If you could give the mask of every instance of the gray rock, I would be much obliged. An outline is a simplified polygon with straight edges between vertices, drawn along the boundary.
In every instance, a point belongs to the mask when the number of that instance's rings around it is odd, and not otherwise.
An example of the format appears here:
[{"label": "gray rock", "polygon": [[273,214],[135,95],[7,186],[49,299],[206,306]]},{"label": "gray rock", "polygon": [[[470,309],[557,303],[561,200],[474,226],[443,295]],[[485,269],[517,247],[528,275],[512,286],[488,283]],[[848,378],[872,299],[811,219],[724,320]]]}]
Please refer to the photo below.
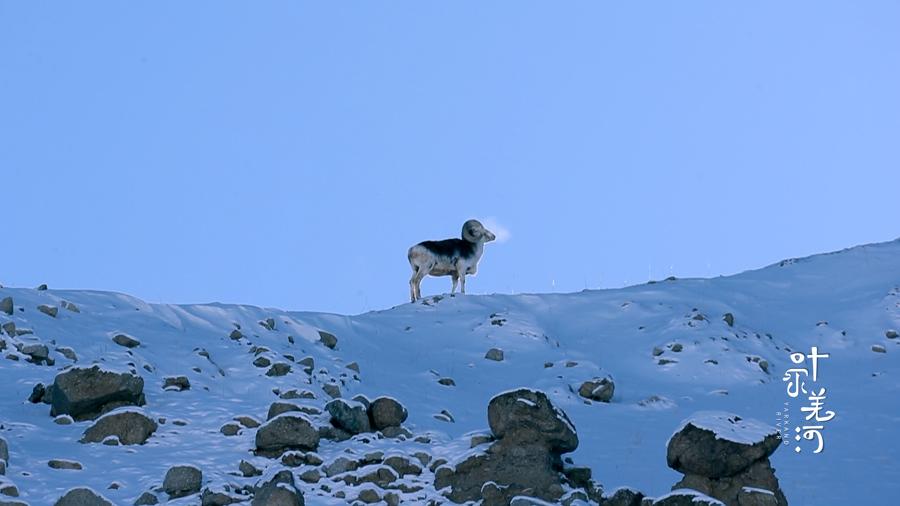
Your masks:
[{"label": "gray rock", "polygon": [[898,332],[892,329],[890,330],[885,331],[885,337],[888,339],[896,339],[898,336]]},{"label": "gray rock", "polygon": [[[768,459],[766,458],[756,462],[746,469],[735,475],[721,478],[710,478],[694,474],[687,474],[682,480],[675,484],[672,489],[682,488],[695,490],[717,499],[727,504],[738,504],[743,505],[752,501],[756,503],[768,504],[771,502],[772,506],[787,506],[787,501],[785,497]],[[748,487],[769,492],[769,494],[750,492],[743,490]]]},{"label": "gray rock", "polygon": [[110,436],[115,436],[122,445],[144,444],[159,427],[156,422],[141,412],[133,408],[126,409],[112,412],[104,415],[97,420],[93,425],[86,429],[80,442],[85,443],[95,443],[102,442]]},{"label": "gray rock", "polygon": [[12,297],[4,297],[0,302],[0,311],[8,315],[13,315],[14,310],[14,306]]},{"label": "gray rock", "polygon": [[776,429],[772,428],[768,433],[760,436],[752,443],[737,442],[717,436],[715,431],[703,427],[716,423],[723,427],[733,427],[735,431],[745,434],[759,432],[758,428],[765,425],[751,420],[743,420],[738,416],[725,413],[705,414],[702,421],[689,421],[669,440],[667,448],[667,465],[673,469],[686,474],[695,474],[711,478],[718,478],[736,475],[755,462],[768,458],[778,447],[780,443]]},{"label": "gray rock", "polygon": [[320,438],[318,432],[311,422],[305,415],[297,413],[284,413],[268,421],[257,430],[255,440],[257,451],[264,453],[280,453],[288,449],[311,450],[317,450]]},{"label": "gray rock", "polygon": [[327,383],[322,386],[323,391],[332,398],[338,398],[342,396],[340,389],[338,385],[334,383]]},{"label": "gray rock", "polygon": [[178,498],[188,496],[200,492],[202,484],[202,473],[198,468],[188,465],[172,466],[167,472],[164,479],[163,486],[164,491],[172,498]]},{"label": "gray rock", "polygon": [[255,367],[263,368],[268,367],[271,365],[271,360],[268,358],[264,356],[260,356],[256,358],[255,359],[252,363]]},{"label": "gray rock", "polygon": [[334,460],[322,468],[322,469],[327,477],[331,477],[351,471],[356,471],[359,467],[359,462],[344,456],[339,456]]},{"label": "gray rock", "polygon": [[371,466],[364,468],[364,472],[360,472],[357,478],[358,483],[372,483],[383,488],[393,483],[399,479],[399,475],[391,468],[383,465]]},{"label": "gray rock", "polygon": [[223,490],[214,490],[208,487],[203,489],[200,496],[201,502],[201,506],[226,506],[245,501],[247,498],[231,494]]},{"label": "gray rock", "polygon": [[39,311],[51,317],[55,318],[58,313],[58,307],[43,304],[36,307]]},{"label": "gray rock", "polygon": [[66,358],[74,362],[78,360],[77,356],[75,352],[72,348],[66,347],[60,347],[55,350]]},{"label": "gray rock", "polygon": [[68,490],[55,504],[55,506],[113,506],[113,503],[101,495],[89,488],[83,487],[79,487]]},{"label": "gray rock", "polygon": [[76,461],[61,459],[52,459],[48,461],[48,466],[53,469],[66,470],[82,470],[83,468],[82,464]]},{"label": "gray rock", "polygon": [[394,398],[382,396],[377,398],[370,403],[369,412],[374,430],[382,430],[389,427],[399,427],[408,417],[408,412],[404,406]]},{"label": "gray rock", "polygon": [[243,335],[240,330],[235,329],[229,334],[229,338],[233,340],[240,340],[243,336]]},{"label": "gray rock", "polygon": [[726,506],[720,501],[694,490],[684,489],[677,489],[653,501],[652,506]]},{"label": "gray rock", "polygon": [[456,385],[455,381],[451,378],[447,377],[443,377],[438,380],[438,383],[444,386],[454,386]]},{"label": "gray rock", "polygon": [[375,488],[371,487],[368,487],[361,490],[358,495],[358,500],[366,504],[373,504],[382,500]]},{"label": "gray rock", "polygon": [[290,412],[301,412],[301,407],[295,404],[287,402],[282,402],[276,401],[271,404],[268,411],[267,416],[267,420],[270,420],[275,417],[283,413]]},{"label": "gray rock", "polygon": [[230,422],[223,425],[220,429],[221,433],[226,436],[233,436],[237,435],[240,431],[241,427],[238,423]]},{"label": "gray rock", "polygon": [[48,285],[46,284],[39,284],[35,289],[35,290],[40,291],[44,291],[48,290]]},{"label": "gray rock", "polygon": [[136,506],[152,506],[158,504],[159,502],[158,498],[153,494],[149,492],[143,492],[133,504]]},{"label": "gray rock", "polygon": [[264,320],[259,322],[259,325],[263,326],[265,328],[270,331],[274,331],[276,328],[276,321],[272,318],[267,318]]},{"label": "gray rock", "polygon": [[579,388],[579,395],[585,398],[601,402],[609,402],[614,395],[615,385],[611,377],[596,378],[583,382]]},{"label": "gray rock", "polygon": [[496,361],[504,361],[504,353],[502,349],[496,348],[492,348],[485,353],[485,359]]},{"label": "gray rock", "polygon": [[255,488],[255,494],[250,506],[304,506],[305,503],[303,495],[296,487],[293,473],[287,470],[278,471],[270,480],[258,484]]},{"label": "gray rock", "polygon": [[78,306],[71,302],[65,301],[64,300],[61,304],[63,308],[67,309],[69,311],[76,313],[80,313],[80,308],[79,310]]},{"label": "gray rock", "polygon": [[383,463],[394,470],[401,477],[408,475],[419,475],[423,472],[423,468],[418,463],[414,462],[405,456],[399,455],[393,455],[384,459]]},{"label": "gray rock", "polygon": [[882,345],[879,344],[875,344],[871,346],[872,351],[878,353],[886,353],[886,348]]},{"label": "gray rock", "polygon": [[488,419],[491,430],[497,439],[502,439],[511,433],[516,433],[525,438],[545,442],[553,452],[565,453],[573,451],[578,445],[578,438],[573,425],[565,413],[554,406],[543,392],[523,388],[500,394],[491,399],[488,408]]},{"label": "gray rock", "polygon": [[164,384],[163,386],[164,390],[180,391],[189,390],[191,387],[189,379],[185,376],[174,376],[172,377],[166,377],[164,380]]},{"label": "gray rock", "polygon": [[251,463],[245,460],[241,460],[239,464],[239,470],[244,477],[248,477],[259,476],[263,472]]},{"label": "gray rock", "polygon": [[320,338],[320,342],[327,347],[331,349],[335,348],[339,340],[331,333],[320,330],[318,331]]},{"label": "gray rock", "polygon": [[729,327],[733,327],[734,323],[734,318],[733,314],[729,312],[730,313],[726,313],[723,315],[723,319],[725,322]]},{"label": "gray rock", "polygon": [[0,460],[1,460],[7,463],[9,462],[9,453],[8,444],[6,440],[2,437],[0,437]]},{"label": "gray rock", "polygon": [[331,416],[331,423],[340,428],[352,434],[358,434],[371,431],[371,427],[368,414],[365,405],[359,402],[342,399],[335,399],[328,402],[325,407]]},{"label": "gray rock", "polygon": [[252,417],[244,415],[240,415],[232,418],[243,426],[247,428],[256,428],[260,426],[260,422]]},{"label": "gray rock", "polygon": [[266,376],[275,377],[283,376],[289,373],[291,369],[291,365],[283,362],[273,364],[270,369],[266,372]]},{"label": "gray rock", "polygon": [[614,491],[610,496],[606,496],[605,500],[602,504],[605,506],[640,506],[644,497],[643,493],[627,487],[623,487]]},{"label": "gray rock", "polygon": [[52,386],[52,399],[51,416],[68,414],[78,421],[91,419],[116,407],[128,405],[140,406],[145,403],[143,392],[143,379],[139,376],[128,373],[120,373],[104,370],[96,365],[90,368],[73,368],[57,375]]},{"label": "gray rock", "polygon": [[121,346],[128,348],[132,348],[140,346],[140,341],[132,337],[125,334],[116,334],[112,339],[115,343]]}]

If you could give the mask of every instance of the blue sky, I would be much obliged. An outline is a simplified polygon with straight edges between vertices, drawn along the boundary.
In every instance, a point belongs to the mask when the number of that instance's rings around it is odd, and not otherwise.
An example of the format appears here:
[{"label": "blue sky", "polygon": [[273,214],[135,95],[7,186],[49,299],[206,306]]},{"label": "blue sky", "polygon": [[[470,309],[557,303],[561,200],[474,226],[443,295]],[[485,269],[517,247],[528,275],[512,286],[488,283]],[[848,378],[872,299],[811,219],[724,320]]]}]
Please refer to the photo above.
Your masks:
[{"label": "blue sky", "polygon": [[[671,275],[686,277],[735,273],[790,257],[897,238],[900,178],[900,2],[373,2],[336,3],[288,2],[0,2],[0,196],[3,212],[0,284],[117,290],[162,302],[236,302],[285,308],[355,313],[404,303],[408,295],[407,247],[421,240],[456,236],[469,217],[488,218],[509,232],[507,241],[490,244],[469,293],[571,291],[622,286]],[[425,294],[449,290],[449,278],[429,279],[422,287]]]}]

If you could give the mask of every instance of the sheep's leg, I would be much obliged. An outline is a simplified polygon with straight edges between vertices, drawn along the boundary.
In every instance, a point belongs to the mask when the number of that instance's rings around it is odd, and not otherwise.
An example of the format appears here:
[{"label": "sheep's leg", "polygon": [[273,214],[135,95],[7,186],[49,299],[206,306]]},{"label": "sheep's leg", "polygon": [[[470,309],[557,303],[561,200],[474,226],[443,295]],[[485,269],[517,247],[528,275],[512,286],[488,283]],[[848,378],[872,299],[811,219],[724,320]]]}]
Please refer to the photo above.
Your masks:
[{"label": "sheep's leg", "polygon": [[430,270],[430,267],[426,269],[424,266],[418,266],[416,271],[413,276],[411,283],[413,292],[412,295],[412,302],[422,298],[420,285],[422,280],[427,274]]},{"label": "sheep's leg", "polygon": [[465,274],[466,273],[462,272],[459,277],[460,285],[460,292],[461,294],[465,294]]},{"label": "sheep's leg", "polygon": [[412,275],[409,282],[410,288],[410,294],[411,302],[415,302],[420,297],[419,292],[419,281],[418,274],[421,268],[417,266],[414,266]]},{"label": "sheep's leg", "polygon": [[455,292],[459,281],[459,277],[458,274],[454,273],[452,275],[452,282],[451,295]]}]

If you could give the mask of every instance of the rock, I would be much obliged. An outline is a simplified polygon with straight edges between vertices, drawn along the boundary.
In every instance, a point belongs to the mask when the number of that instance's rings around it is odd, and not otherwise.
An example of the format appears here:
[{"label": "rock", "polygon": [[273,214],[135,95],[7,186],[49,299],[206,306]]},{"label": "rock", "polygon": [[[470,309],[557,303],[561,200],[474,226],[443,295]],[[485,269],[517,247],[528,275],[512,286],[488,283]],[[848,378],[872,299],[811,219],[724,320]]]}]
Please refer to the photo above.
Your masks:
[{"label": "rock", "polygon": [[778,506],[778,498],[776,494],[771,491],[759,488],[751,487],[743,487],[738,493],[738,504],[741,506]]},{"label": "rock", "polygon": [[358,495],[358,500],[364,503],[369,504],[373,504],[382,500],[378,493],[373,487],[368,487],[361,490]]},{"label": "rock", "polygon": [[74,421],[72,417],[68,415],[61,415],[54,418],[54,423],[58,425],[70,425],[74,423]]},{"label": "rock", "polygon": [[4,297],[0,302],[0,311],[8,315],[13,315],[14,310],[14,306],[12,297]]},{"label": "rock", "polygon": [[46,284],[39,284],[35,289],[35,290],[40,291],[44,291],[48,290],[48,285]]},{"label": "rock", "polygon": [[230,422],[223,425],[220,429],[221,433],[226,436],[233,436],[237,435],[240,431],[241,427],[238,423]]},{"label": "rock", "polygon": [[203,489],[200,496],[201,506],[226,506],[244,501],[248,498],[233,495],[222,489],[213,489],[208,487]]},{"label": "rock", "polygon": [[241,460],[239,464],[239,470],[244,477],[250,477],[262,475],[262,471],[255,466],[249,462],[245,460]]},{"label": "rock", "polygon": [[258,322],[259,324],[260,325],[270,331],[274,331],[276,327],[276,321],[272,318],[266,318],[265,320]]},{"label": "rock", "polygon": [[601,503],[605,506],[641,506],[644,495],[640,492],[630,488],[623,487],[614,491],[612,495],[604,497],[605,501]]},{"label": "rock", "polygon": [[158,498],[153,494],[149,492],[145,492],[134,502],[134,506],[152,506],[158,504],[159,502]]},{"label": "rock", "polygon": [[695,490],[685,489],[677,489],[667,494],[658,498],[652,502],[652,506],[726,506],[722,502]]},{"label": "rock", "polygon": [[233,340],[239,340],[244,337],[240,330],[236,329],[233,329],[229,335],[229,338]]},{"label": "rock", "polygon": [[398,438],[402,436],[407,439],[412,437],[412,433],[404,427],[398,426],[392,426],[384,428],[380,431],[383,436],[387,438]]},{"label": "rock", "polygon": [[306,483],[317,483],[321,480],[322,476],[318,469],[309,469],[299,474],[299,478]]},{"label": "rock", "polygon": [[876,344],[871,346],[872,351],[878,353],[886,353],[886,348],[880,344]]},{"label": "rock", "polygon": [[330,349],[335,349],[338,342],[338,339],[333,334],[320,330],[318,331],[320,338],[320,342],[324,345]]},{"label": "rock", "polygon": [[274,377],[283,376],[289,373],[291,369],[291,365],[287,363],[279,362],[272,365],[270,369],[266,372],[266,376]]},{"label": "rock", "polygon": [[443,377],[438,380],[438,383],[445,386],[456,386],[455,381],[451,378],[447,377]]},{"label": "rock", "polygon": [[519,434],[534,433],[533,438],[544,442],[553,450],[562,453],[572,452],[578,445],[578,438],[572,423],[565,414],[554,406],[543,392],[522,388],[500,394],[491,399],[488,408],[488,417],[490,428],[496,438],[502,439],[512,432]]},{"label": "rock", "polygon": [[389,427],[399,427],[408,417],[408,412],[404,406],[394,398],[383,396],[372,401],[369,409],[369,413],[375,430],[382,430]]},{"label": "rock", "polygon": [[660,348],[658,347],[654,347],[652,350],[652,356],[656,357],[663,354],[664,351]]},{"label": "rock", "polygon": [[310,421],[304,414],[284,413],[268,421],[257,430],[255,441],[257,451],[265,453],[281,453],[285,450],[291,449],[308,450],[317,450],[320,438],[318,432]]},{"label": "rock", "polygon": [[343,456],[339,456],[334,460],[322,469],[327,477],[332,477],[346,472],[353,471],[359,468],[359,463],[356,461]]},{"label": "rock", "polygon": [[733,314],[729,312],[730,313],[726,313],[723,315],[723,319],[725,322],[729,327],[733,327],[734,323],[734,318]]},{"label": "rock", "polygon": [[595,378],[581,384],[578,391],[580,396],[589,399],[602,402],[609,402],[614,395],[615,385],[611,377],[607,376],[602,378]]},{"label": "rock", "polygon": [[64,470],[82,470],[83,468],[82,464],[76,461],[67,460],[61,459],[52,459],[48,461],[48,465],[50,468]]},{"label": "rock", "polygon": [[157,423],[139,410],[132,408],[126,408],[103,415],[84,432],[81,443],[93,443],[102,442],[111,436],[115,436],[120,444],[126,445],[139,444],[144,444],[158,428]]},{"label": "rock", "polygon": [[323,391],[332,398],[338,398],[342,396],[340,389],[338,385],[334,383],[327,383],[322,386]]},{"label": "rock", "polygon": [[54,306],[46,305],[42,304],[37,307],[39,311],[51,317],[55,318],[58,313],[58,307]]},{"label": "rock", "polygon": [[113,503],[101,495],[89,488],[83,487],[79,487],[68,490],[55,504],[55,506],[113,506]]},{"label": "rock", "polygon": [[268,411],[267,416],[267,420],[270,420],[275,417],[283,413],[290,412],[301,412],[301,407],[295,404],[286,402],[280,402],[276,401],[271,404]]},{"label": "rock", "polygon": [[271,479],[256,486],[254,497],[250,506],[302,506],[305,504],[303,494],[296,488],[293,473],[287,470],[283,470],[276,473]]},{"label": "rock", "polygon": [[239,415],[232,418],[243,426],[247,428],[256,428],[260,426],[260,422],[253,418],[249,416],[243,415]]},{"label": "rock", "polygon": [[683,345],[680,343],[675,343],[670,346],[670,349],[674,352],[681,352],[683,349]]},{"label": "rock", "polygon": [[19,497],[19,491],[17,487],[11,481],[0,480],[0,496]]},{"label": "rock", "polygon": [[142,406],[145,402],[143,392],[143,379],[139,376],[128,373],[118,373],[102,369],[96,365],[90,368],[73,368],[57,375],[52,386],[52,399],[51,416],[67,414],[80,421],[94,418],[117,407],[129,405]]},{"label": "rock", "polygon": [[75,352],[72,348],[66,347],[61,347],[54,349],[59,353],[63,355],[66,358],[74,362],[78,360],[77,356]]},{"label": "rock", "polygon": [[8,444],[6,440],[2,437],[0,437],[0,461],[9,462],[9,453]]},{"label": "rock", "polygon": [[67,301],[63,301],[61,304],[63,308],[75,313],[80,313],[80,308],[79,310],[78,306],[73,303]]},{"label": "rock", "polygon": [[444,493],[453,502],[461,502],[483,500],[484,505],[507,504],[516,496],[528,496],[555,503],[563,496],[566,479],[559,472],[563,467],[561,453],[572,451],[578,446],[578,439],[573,426],[567,416],[553,405],[543,392],[524,388],[499,394],[492,399],[488,407],[488,418],[491,429],[498,440],[485,450],[471,454],[453,467],[447,465],[435,468],[442,458],[431,464],[435,474],[434,487],[439,490],[449,487]]},{"label": "rock", "polygon": [[263,356],[259,356],[251,363],[255,366],[261,368],[269,367],[271,365],[271,361],[267,357]]},{"label": "rock", "polygon": [[132,348],[140,346],[140,341],[132,337],[125,334],[116,334],[112,339],[115,343],[121,346],[128,348]]},{"label": "rock", "polygon": [[492,434],[476,434],[471,437],[470,442],[470,448],[474,448],[476,446],[493,442],[495,439]]},{"label": "rock", "polygon": [[885,331],[885,337],[888,339],[896,339],[898,336],[898,332],[894,330],[889,330]]},{"label": "rock", "polygon": [[408,457],[399,455],[394,455],[384,459],[383,463],[394,470],[401,477],[408,475],[419,475],[423,472],[423,468],[418,464],[410,460]]},{"label": "rock", "polygon": [[191,387],[189,379],[185,376],[176,376],[172,377],[165,377],[164,382],[163,389],[169,391],[180,391],[189,390]]},{"label": "rock", "polygon": [[382,465],[365,468],[365,472],[358,475],[358,483],[372,483],[383,488],[389,485],[399,479],[398,475],[392,468]]},{"label": "rock", "polygon": [[701,412],[696,414],[681,427],[669,440],[667,448],[667,463],[672,469],[684,473],[697,474],[711,478],[732,476],[749,467],[752,463],[769,457],[779,446],[780,440],[776,429],[754,420],[745,420],[736,415],[720,412]]},{"label": "rock", "polygon": [[347,363],[346,368],[351,370],[357,373],[360,373],[360,367],[358,363],[356,362],[352,362],[348,364]]},{"label": "rock", "polygon": [[370,432],[371,428],[366,406],[359,402],[342,399],[335,399],[328,402],[325,407],[331,416],[331,423],[340,428],[352,434],[359,434],[365,432]]},{"label": "rock", "polygon": [[164,479],[163,486],[164,491],[172,498],[178,498],[188,496],[200,492],[202,484],[202,472],[198,468],[188,465],[172,466],[167,472]]},{"label": "rock", "polygon": [[496,361],[504,361],[504,353],[502,349],[496,348],[492,348],[485,353],[485,359]]}]

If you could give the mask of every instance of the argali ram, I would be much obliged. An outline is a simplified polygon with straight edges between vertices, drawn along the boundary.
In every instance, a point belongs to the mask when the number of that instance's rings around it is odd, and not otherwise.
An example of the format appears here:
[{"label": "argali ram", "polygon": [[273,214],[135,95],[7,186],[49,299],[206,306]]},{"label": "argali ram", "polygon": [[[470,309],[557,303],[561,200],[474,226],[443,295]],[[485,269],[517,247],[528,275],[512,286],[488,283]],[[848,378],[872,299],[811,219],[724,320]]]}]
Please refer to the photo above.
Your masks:
[{"label": "argali ram", "polygon": [[410,298],[413,303],[421,298],[420,287],[421,281],[426,275],[437,276],[452,276],[451,294],[454,293],[459,283],[461,293],[465,293],[465,275],[476,275],[478,262],[482,256],[485,243],[495,240],[496,236],[482,225],[479,221],[473,219],[465,222],[462,228],[461,239],[454,238],[437,241],[425,241],[412,246],[408,251],[408,259],[413,272],[410,282]]}]

